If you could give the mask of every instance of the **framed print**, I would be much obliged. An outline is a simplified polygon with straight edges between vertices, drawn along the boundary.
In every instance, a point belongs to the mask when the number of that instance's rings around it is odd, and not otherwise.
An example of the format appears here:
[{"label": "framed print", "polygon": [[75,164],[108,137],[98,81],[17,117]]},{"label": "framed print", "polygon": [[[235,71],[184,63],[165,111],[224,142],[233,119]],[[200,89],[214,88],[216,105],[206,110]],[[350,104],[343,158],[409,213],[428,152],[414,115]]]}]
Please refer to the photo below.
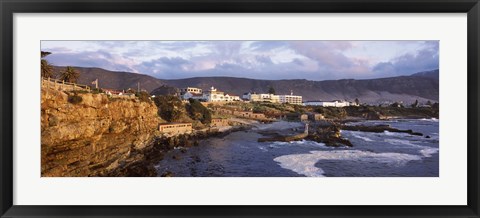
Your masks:
[{"label": "framed print", "polygon": [[1,217],[65,217],[74,216],[97,217],[117,216],[134,217],[273,217],[277,216],[298,217],[317,216],[478,217],[478,156],[478,52],[478,1],[339,1],[227,1],[78,1],[1,1],[2,21],[1,60],[2,104],[1,157]]}]

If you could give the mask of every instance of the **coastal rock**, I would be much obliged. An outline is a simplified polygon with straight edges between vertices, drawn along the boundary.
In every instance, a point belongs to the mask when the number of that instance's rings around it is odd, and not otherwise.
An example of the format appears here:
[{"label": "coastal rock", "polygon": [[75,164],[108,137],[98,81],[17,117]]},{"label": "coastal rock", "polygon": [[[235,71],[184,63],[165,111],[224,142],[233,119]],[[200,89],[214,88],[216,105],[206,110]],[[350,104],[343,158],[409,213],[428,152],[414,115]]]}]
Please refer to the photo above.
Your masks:
[{"label": "coastal rock", "polygon": [[42,88],[41,101],[41,176],[80,176],[135,175],[142,172],[146,175],[152,175],[152,169],[142,169],[134,164],[145,158],[144,151],[150,146],[152,141],[158,133],[158,126],[162,121],[157,114],[157,108],[153,103],[145,102],[137,102],[127,99],[109,99],[105,94],[79,93],[75,94],[82,98],[81,102],[74,104],[68,102],[68,93],[52,89]]},{"label": "coastal rock", "polygon": [[411,135],[422,136],[423,136],[423,134],[418,132],[414,132],[414,131],[410,129],[408,130],[403,130],[394,128],[389,125],[376,125],[372,126],[356,125],[343,125],[342,124],[341,129],[345,130],[354,131],[373,132],[379,133],[387,131],[389,132],[393,132],[406,133]]},{"label": "coastal rock", "polygon": [[341,137],[340,127],[333,125],[332,126],[326,127],[321,126],[316,128],[314,132],[310,133],[307,138],[308,140],[312,140],[318,142],[323,143],[328,146],[336,147],[343,146],[347,146],[352,147],[353,145],[350,141]]}]

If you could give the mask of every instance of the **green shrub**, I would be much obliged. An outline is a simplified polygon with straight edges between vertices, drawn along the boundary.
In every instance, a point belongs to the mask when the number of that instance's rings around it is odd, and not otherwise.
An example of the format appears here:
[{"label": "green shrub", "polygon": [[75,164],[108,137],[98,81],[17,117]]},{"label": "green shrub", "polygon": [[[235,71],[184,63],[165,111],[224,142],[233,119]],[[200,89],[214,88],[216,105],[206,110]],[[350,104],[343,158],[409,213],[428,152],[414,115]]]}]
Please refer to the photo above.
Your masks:
[{"label": "green shrub", "polygon": [[138,97],[141,102],[151,102],[150,97],[150,95],[146,92],[138,92],[134,95],[137,97]]},{"label": "green shrub", "polygon": [[172,122],[180,118],[182,114],[182,112],[180,108],[184,107],[183,104],[179,98],[175,96],[171,95],[160,95],[162,96],[157,96],[153,99],[155,104],[158,108],[158,115],[163,119],[169,122]]},{"label": "green shrub", "polygon": [[77,104],[81,103],[83,99],[82,98],[81,96],[76,95],[72,95],[68,97],[68,102],[73,104]]},{"label": "green shrub", "polygon": [[212,118],[211,111],[204,106],[197,100],[193,99],[189,99],[189,103],[191,103],[187,106],[187,110],[188,112],[190,117],[195,120],[199,120],[201,123],[206,124],[210,123]]}]

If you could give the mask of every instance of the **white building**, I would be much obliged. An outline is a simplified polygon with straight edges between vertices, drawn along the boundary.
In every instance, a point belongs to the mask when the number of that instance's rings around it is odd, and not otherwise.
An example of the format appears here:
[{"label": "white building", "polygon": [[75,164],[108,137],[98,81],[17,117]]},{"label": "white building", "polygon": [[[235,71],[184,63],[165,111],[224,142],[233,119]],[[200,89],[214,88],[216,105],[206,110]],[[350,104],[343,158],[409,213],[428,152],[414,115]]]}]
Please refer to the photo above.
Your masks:
[{"label": "white building", "polygon": [[314,106],[331,107],[342,107],[353,106],[356,104],[352,103],[351,103],[347,101],[343,101],[336,100],[332,101],[308,101],[303,103],[303,105],[308,106]]},{"label": "white building", "polygon": [[286,103],[293,104],[302,105],[302,96],[297,96],[292,94],[290,95],[279,95],[279,99],[280,103]]},{"label": "white building", "polygon": [[190,93],[197,94],[203,94],[203,90],[199,88],[193,87],[185,87],[187,88],[183,88],[180,90],[181,94],[182,95],[188,92]]},{"label": "white building", "polygon": [[278,95],[270,94],[263,94],[249,93],[245,93],[242,97],[247,100],[252,101],[266,102],[279,103],[280,101],[280,99]]},{"label": "white building", "polygon": [[210,89],[203,94],[203,100],[207,101],[208,102],[213,102],[236,101],[240,101],[240,97],[236,95],[230,94],[226,94],[223,92],[219,91],[215,88],[212,86]]}]

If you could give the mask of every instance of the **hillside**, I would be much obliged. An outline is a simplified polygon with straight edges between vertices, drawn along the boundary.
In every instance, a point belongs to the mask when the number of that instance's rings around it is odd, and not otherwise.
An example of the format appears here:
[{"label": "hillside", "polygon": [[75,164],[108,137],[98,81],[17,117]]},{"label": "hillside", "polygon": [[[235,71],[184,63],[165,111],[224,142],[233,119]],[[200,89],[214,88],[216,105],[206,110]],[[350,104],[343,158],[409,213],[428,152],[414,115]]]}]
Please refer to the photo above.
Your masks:
[{"label": "hillside", "polygon": [[[140,74],[123,72],[114,72],[96,68],[85,68],[75,67],[81,74],[78,83],[89,84],[98,77],[99,81],[99,86],[103,88],[121,89],[136,88],[139,81],[140,87],[150,92],[162,86],[168,90],[165,86],[170,86],[178,88],[189,86],[207,89],[213,86],[220,90],[241,96],[243,93],[251,91],[261,93],[267,91],[269,87],[274,87],[277,94],[289,94],[292,90],[294,95],[302,95],[304,101],[313,100],[333,100],[338,99],[342,100],[346,99],[351,101],[357,98],[362,102],[371,103],[402,101],[406,103],[411,103],[418,99],[420,102],[431,101],[438,101],[439,97],[439,89],[438,70],[421,72],[407,76],[373,79],[357,80],[351,79],[319,81],[301,80],[260,80],[243,78],[225,77],[199,77],[183,79],[169,80],[162,80],[149,76]],[[57,72],[65,68],[60,67],[54,67]]]},{"label": "hillside", "polygon": [[358,97],[362,102],[374,103],[378,102],[395,101],[413,102],[417,99],[420,101],[428,101],[426,100],[438,101],[438,97],[439,89],[438,80],[426,77],[403,76],[398,77],[364,80],[355,80],[351,79],[347,80],[313,81],[305,80],[258,80],[241,78],[221,77],[215,77],[193,78],[177,80],[172,80],[164,81],[169,85],[177,87],[190,86],[206,89],[213,86],[220,90],[239,95],[245,92],[251,91],[265,94],[270,86],[274,87],[277,94],[289,94],[292,90],[295,95],[302,95],[304,100],[327,100],[342,99],[353,100]]},{"label": "hillside", "polygon": [[[110,71],[99,68],[94,68],[74,67],[80,73],[80,77],[78,83],[88,85],[97,78],[99,82],[99,87],[104,88],[121,90],[131,88],[137,90],[137,84],[140,83],[140,87],[147,90],[149,92],[161,86],[166,84],[160,80],[150,76],[141,74],[125,72],[118,72]],[[59,72],[64,71],[66,67],[60,67],[54,66],[54,72],[57,76]]]}]

